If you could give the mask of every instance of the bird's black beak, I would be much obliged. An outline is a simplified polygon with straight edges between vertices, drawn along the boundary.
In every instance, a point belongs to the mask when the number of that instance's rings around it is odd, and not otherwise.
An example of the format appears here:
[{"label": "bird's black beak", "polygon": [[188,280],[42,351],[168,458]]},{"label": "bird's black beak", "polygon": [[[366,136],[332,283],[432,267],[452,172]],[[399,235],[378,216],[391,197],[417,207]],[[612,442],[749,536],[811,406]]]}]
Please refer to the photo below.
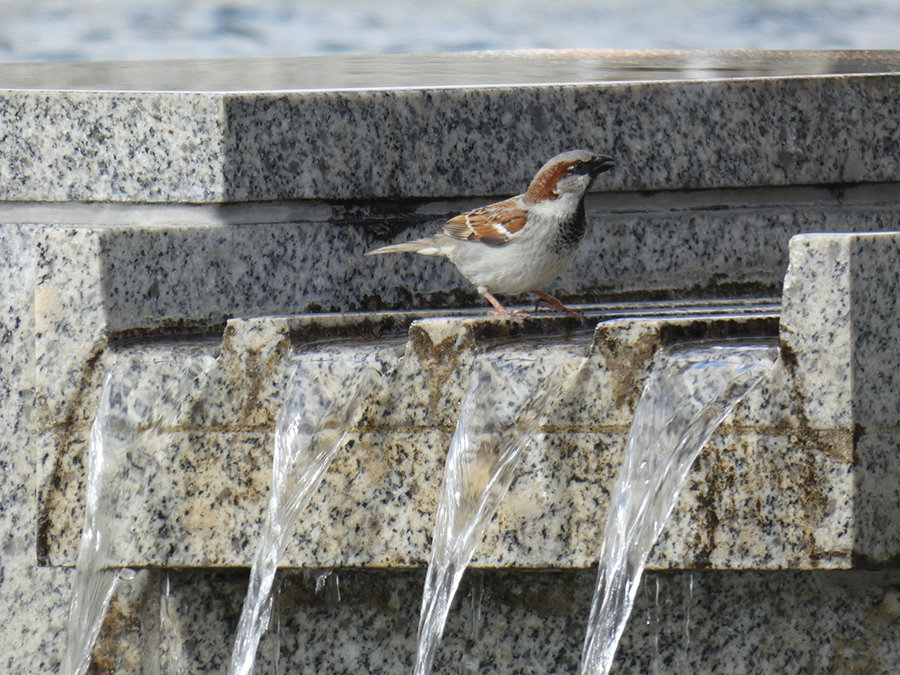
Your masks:
[{"label": "bird's black beak", "polygon": [[613,168],[616,163],[612,157],[604,155],[597,155],[591,162],[589,172],[592,178]]}]

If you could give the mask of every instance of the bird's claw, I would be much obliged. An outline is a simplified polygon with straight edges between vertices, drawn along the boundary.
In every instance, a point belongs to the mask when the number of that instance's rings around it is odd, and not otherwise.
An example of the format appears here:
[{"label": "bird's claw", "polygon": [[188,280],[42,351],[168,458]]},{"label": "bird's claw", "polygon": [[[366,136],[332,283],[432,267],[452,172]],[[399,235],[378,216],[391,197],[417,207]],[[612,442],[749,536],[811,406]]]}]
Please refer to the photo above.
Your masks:
[{"label": "bird's claw", "polygon": [[557,299],[545,294],[541,294],[541,300],[537,303],[537,308],[544,308],[558,313],[562,313],[577,319],[584,325],[586,324],[585,318],[583,314],[566,306]]}]

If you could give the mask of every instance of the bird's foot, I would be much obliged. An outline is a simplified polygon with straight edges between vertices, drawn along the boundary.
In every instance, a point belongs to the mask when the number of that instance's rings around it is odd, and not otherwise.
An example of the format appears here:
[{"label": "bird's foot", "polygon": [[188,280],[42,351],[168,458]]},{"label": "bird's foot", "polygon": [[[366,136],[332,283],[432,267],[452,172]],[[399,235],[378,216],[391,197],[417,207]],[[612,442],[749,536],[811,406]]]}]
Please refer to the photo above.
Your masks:
[{"label": "bird's foot", "polygon": [[522,309],[511,311],[506,308],[488,291],[484,291],[483,294],[494,308],[488,311],[488,316],[500,316],[509,317],[528,318],[529,316],[528,312]]},{"label": "bird's foot", "polygon": [[535,290],[531,291],[538,296],[542,300],[537,306],[546,308],[559,313],[563,313],[578,319],[583,325],[585,322],[585,317],[579,312],[569,308],[556,298],[541,291]]},{"label": "bird's foot", "polygon": [[488,316],[503,317],[528,318],[532,315],[526,310],[521,309],[510,311],[504,308],[504,310],[502,311],[495,309],[488,310],[487,314]]}]

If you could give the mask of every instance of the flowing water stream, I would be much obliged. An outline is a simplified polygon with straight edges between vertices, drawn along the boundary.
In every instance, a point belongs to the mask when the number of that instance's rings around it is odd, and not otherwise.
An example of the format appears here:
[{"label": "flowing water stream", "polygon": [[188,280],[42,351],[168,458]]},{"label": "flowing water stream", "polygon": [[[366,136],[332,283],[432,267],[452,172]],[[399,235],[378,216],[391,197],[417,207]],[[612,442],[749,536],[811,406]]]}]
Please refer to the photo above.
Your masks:
[{"label": "flowing water stream", "polygon": [[248,675],[252,672],[260,640],[270,621],[274,599],[272,588],[279,561],[295,528],[298,517],[310,500],[360,412],[360,404],[378,381],[380,372],[367,359],[374,349],[353,350],[349,348],[333,347],[298,356],[285,399],[276,422],[273,473],[270,499],[262,532],[253,559],[249,586],[241,615],[228,672],[232,675]]},{"label": "flowing water stream", "polygon": [[106,376],[97,413],[91,429],[88,452],[87,490],[84,525],[77,559],[67,634],[67,646],[61,669],[62,675],[83,675],[89,667],[93,648],[120,576],[120,551],[132,545],[137,522],[147,514],[141,507],[151,487],[148,478],[156,473],[167,446],[159,442],[159,430],[177,422],[216,361],[200,347],[170,347],[160,350],[137,350],[122,357]]},{"label": "flowing water stream", "polygon": [[[600,556],[600,568],[582,659],[583,675],[608,674],[637,591],[646,558],[674,505],[679,490],[697,454],[724,417],[769,372],[776,350],[766,345],[681,348],[664,352],[658,357],[638,405],[620,473],[614,489]],[[500,358],[488,351],[477,361],[447,457],[420,615],[415,675],[430,673],[452,599],[486,527],[509,488],[523,452],[538,429],[550,402],[563,386],[567,364],[576,364],[584,349],[574,345],[534,348],[525,344],[506,349]],[[168,349],[164,352],[138,353],[122,358],[106,378],[90,439],[85,524],[78,559],[62,675],[83,675],[121,571],[119,546],[128,547],[142,496],[166,449],[157,432],[177,422],[216,360],[196,349]],[[250,675],[259,642],[272,616],[274,574],[298,518],[362,410],[361,402],[379,381],[382,365],[371,349],[326,348],[298,356],[276,427],[272,493],[233,650],[229,674]],[[473,590],[473,627],[480,623],[480,590]],[[462,672],[478,672],[477,660],[469,653],[461,665]]]},{"label": "flowing water stream", "polygon": [[582,659],[582,675],[605,675],[611,668],[616,649],[632,609],[646,559],[677,499],[678,492],[698,454],[715,429],[740,400],[767,375],[774,361],[776,349],[767,345],[680,348],[662,352],[657,358],[636,410],[622,465],[613,491],[601,550],[598,579],[590,615]]},{"label": "flowing water stream", "polygon": [[[419,623],[415,675],[430,673],[449,609],[463,574],[487,525],[507,492],[522,454],[539,427],[549,403],[560,388],[565,377],[564,364],[572,363],[575,347],[543,348],[540,355],[523,343],[497,357],[489,352],[481,357],[475,367],[448,453],[435,522],[431,556],[427,572]],[[464,672],[470,671],[473,665],[470,658],[461,666]]]}]

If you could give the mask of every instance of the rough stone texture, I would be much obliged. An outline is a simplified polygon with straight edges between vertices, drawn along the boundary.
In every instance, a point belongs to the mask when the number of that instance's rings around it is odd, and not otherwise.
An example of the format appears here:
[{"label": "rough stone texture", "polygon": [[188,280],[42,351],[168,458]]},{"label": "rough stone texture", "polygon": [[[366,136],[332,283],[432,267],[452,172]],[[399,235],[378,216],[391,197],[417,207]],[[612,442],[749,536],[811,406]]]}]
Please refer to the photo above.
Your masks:
[{"label": "rough stone texture", "polygon": [[[896,381],[900,360],[897,300],[893,289],[900,287],[900,272],[897,267],[898,234],[874,233],[850,236],[808,235],[792,239],[790,268],[786,278],[782,319],[785,347],[798,380],[814,382],[821,396],[803,395],[796,400],[803,423],[817,431],[832,425],[852,434],[857,488],[853,503],[859,535],[855,553],[866,561],[883,564],[897,555],[893,549],[900,540],[900,529],[893,521],[900,504],[900,493],[893,479],[900,445],[900,393]],[[823,363],[835,364],[829,379],[818,375]]]},{"label": "rough stone texture", "polygon": [[223,129],[222,100],[215,96],[192,94],[139,93],[126,95],[90,92],[6,92],[2,93],[3,104],[0,108],[0,186],[0,199],[34,201],[218,201],[223,182],[222,140]]},{"label": "rough stone texture", "polygon": [[[869,544],[858,540],[857,510],[882,496],[864,494],[855,479],[853,426],[833,411],[844,397],[815,396],[819,383],[848,383],[839,349],[827,351],[801,377],[784,361],[708,444],[675,514],[651,560],[651,566],[739,569],[849,568]],[[489,319],[426,319],[412,324],[405,354],[381,357],[383,378],[366,397],[363,416],[304,516],[286,560],[291,566],[396,566],[425,564],[445,452],[479,342],[497,336],[498,324]],[[230,321],[223,351],[202,392],[165,435],[147,503],[135,500],[136,524],[121,529],[134,533],[133,547],[124,545],[117,563],[128,565],[165,564],[181,566],[247,565],[266,504],[274,420],[287,387],[291,334],[316,332],[314,319],[262,319]],[[544,426],[475,558],[476,565],[509,567],[587,567],[593,562],[611,489],[633,411],[656,349],[664,344],[709,336],[772,335],[775,322],[761,318],[734,319],[727,317],[620,319],[600,323],[590,344],[570,348],[568,379],[551,385],[559,389]],[[40,472],[45,518],[41,532],[52,564],[71,562],[77,548],[79,485],[77,465],[83,463],[88,414],[75,413],[79,426],[58,419],[47,434],[81,441],[49,449]],[[796,399],[816,401],[827,413],[814,423],[796,405]],[[499,364],[510,358],[510,347],[497,347],[488,358]],[[543,320],[528,325],[504,324],[521,334],[540,329]],[[792,284],[823,283],[812,274],[793,278]],[[130,353],[125,351],[100,360],[107,368]],[[871,462],[884,462],[893,454],[872,449]],[[890,540],[878,539],[887,556],[899,553]],[[806,323],[791,326],[806,340]],[[814,311],[810,331],[817,331],[820,313]]]},{"label": "rough stone texture", "polygon": [[[868,573],[780,571],[776,573],[704,571],[646,574],[611,673],[702,673],[712,675],[783,673],[793,675],[824,673],[891,673],[900,657],[896,635],[900,625],[897,571]],[[262,640],[254,673],[290,672],[411,672],[415,656],[416,628],[424,570],[390,571],[342,569],[286,574],[276,581],[280,594],[273,614],[273,628]],[[515,673],[569,674],[577,673],[596,572],[469,570],[463,580],[435,661],[435,674],[458,673],[465,664],[477,665],[479,673],[511,675]],[[156,596],[150,595],[143,611],[130,619],[154,625],[156,630],[144,632],[145,673],[159,654],[161,664],[186,663],[196,673],[225,673],[239,607],[247,586],[246,573],[171,572],[157,573]],[[107,650],[117,636],[110,625]]]},{"label": "rough stone texture", "polygon": [[[59,671],[72,574],[37,563],[72,561],[80,524],[84,441],[105,368],[133,336],[217,329],[233,317],[303,312],[416,309],[420,318],[482,304],[447,263],[413,257],[361,259],[372,246],[424,235],[446,217],[523,189],[535,168],[563,145],[583,144],[615,154],[619,164],[588,200],[591,231],[581,256],[551,290],[576,303],[665,297],[679,301],[655,314],[693,311],[686,299],[780,296],[789,237],[801,233],[891,230],[897,224],[897,75],[827,75],[897,69],[813,57],[814,68],[797,70],[793,55],[764,55],[742,81],[590,84],[571,77],[563,86],[449,88],[462,82],[428,82],[408,91],[341,91],[281,94],[5,91],[0,119],[0,198],[5,200],[0,208],[0,591],[0,671],[26,675]],[[897,433],[896,234],[796,240],[783,314],[782,359],[769,383],[748,399],[701,456],[651,562],[657,567],[890,567],[900,546]],[[661,617],[653,609],[656,576],[643,589],[620,652],[618,672],[874,673],[895,671],[898,606],[893,572],[675,571],[660,576]],[[487,570],[482,637],[473,637],[468,609],[455,608],[437,664],[439,672],[456,672],[467,651],[488,672],[576,672],[594,573],[576,569],[590,563],[587,542],[597,539],[605,503],[585,475],[610,485],[615,462],[597,463],[620,449],[638,386],[615,388],[605,430],[587,430],[563,400],[477,555],[481,566],[514,552],[526,561],[550,556],[575,570],[532,574]],[[116,597],[94,657],[115,672],[192,672],[224,672],[247,573],[201,570],[176,572],[145,571]],[[332,580],[321,597],[300,581],[285,581],[281,662],[298,671],[410,670],[422,570],[345,570],[336,607]],[[190,516],[176,521],[185,534],[175,551],[184,561],[214,560],[204,541],[212,534],[248,527],[215,553],[218,562],[245,560],[267,482],[269,435],[284,369],[265,372],[268,350],[286,350],[315,336],[295,323],[286,333],[248,322],[242,357],[231,347],[235,405],[249,426],[242,430],[212,428],[214,408],[194,411],[206,427],[210,453],[196,456],[233,495],[256,493],[243,514],[224,509],[193,469]],[[435,482],[452,425],[451,400],[435,396],[444,417],[427,432],[423,404],[386,453],[365,464],[348,451],[321,489],[322,504],[339,505],[335,514],[362,532],[352,552],[312,528],[294,541],[294,560],[316,539],[322,564],[363,564],[360,550],[387,551],[382,522],[344,505],[348,474],[360,475],[354,498],[403,506],[429,501],[410,492],[412,472],[402,472],[403,448],[415,444],[428,461],[414,475]],[[313,322],[330,335],[406,332],[408,322],[371,316],[344,331],[341,317],[319,315]],[[418,528],[399,507],[388,524],[407,535],[407,565],[422,559],[430,530]],[[652,348],[631,359],[597,358],[638,383]],[[342,199],[221,206],[223,200],[283,198]],[[642,310],[607,306],[592,319],[632,316]],[[158,77],[194,82],[196,64]],[[351,167],[340,143],[355,144],[359,164]],[[313,128],[326,130],[306,149],[298,144]],[[257,672],[270,672],[270,636]],[[821,295],[791,293],[812,283]],[[515,114],[509,128],[487,124]],[[593,515],[568,521],[564,509]],[[452,120],[438,138],[422,136]],[[271,382],[249,395],[245,384]],[[128,203],[75,204],[70,199]],[[535,551],[546,534],[553,545]]]},{"label": "rough stone texture", "polygon": [[349,199],[468,196],[521,193],[537,169],[551,156],[564,150],[583,147],[615,156],[618,167],[603,180],[604,188],[618,191],[855,183],[896,181],[900,120],[885,112],[899,96],[900,76],[871,74],[705,81],[584,83],[469,87],[426,87],[262,93],[0,91],[0,199],[29,201],[228,202],[293,199]]},{"label": "rough stone texture", "polygon": [[37,567],[36,538],[37,506],[35,496],[37,485],[34,460],[35,442],[30,420],[34,381],[34,323],[31,308],[35,283],[36,241],[41,226],[32,224],[0,224],[0,615],[7,618],[0,623],[0,672],[19,674],[56,672],[59,666],[58,641],[65,631],[71,574],[66,570]]}]

